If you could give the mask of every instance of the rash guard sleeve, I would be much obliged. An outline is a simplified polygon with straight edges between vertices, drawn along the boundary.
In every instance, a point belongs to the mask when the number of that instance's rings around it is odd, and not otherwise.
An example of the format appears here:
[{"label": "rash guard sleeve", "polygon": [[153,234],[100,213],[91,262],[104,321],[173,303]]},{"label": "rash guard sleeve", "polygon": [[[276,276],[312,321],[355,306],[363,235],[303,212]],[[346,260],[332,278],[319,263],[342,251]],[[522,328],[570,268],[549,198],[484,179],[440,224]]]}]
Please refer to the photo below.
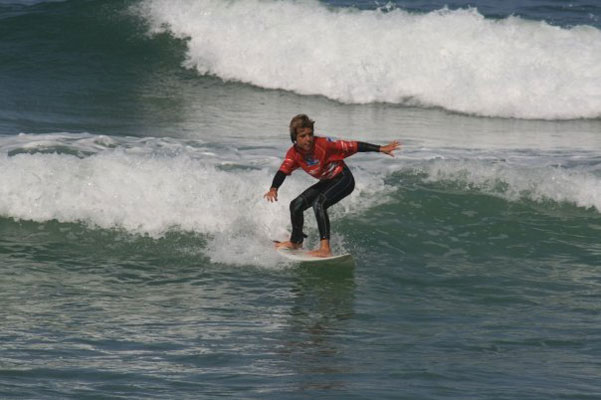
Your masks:
[{"label": "rash guard sleeve", "polygon": [[278,189],[282,184],[284,181],[286,177],[286,174],[280,170],[278,170],[275,175],[272,183],[271,187],[274,188]]},{"label": "rash guard sleeve", "polygon": [[357,152],[357,141],[336,140],[328,137],[326,143],[329,155],[336,159],[343,159],[352,155]]},{"label": "rash guard sleeve", "polygon": [[287,151],[285,158],[280,167],[279,170],[286,175],[289,175],[296,169],[300,166],[297,160],[297,154],[293,146]]},{"label": "rash guard sleeve", "polygon": [[359,152],[380,152],[380,146],[364,142],[357,142],[358,153]]}]

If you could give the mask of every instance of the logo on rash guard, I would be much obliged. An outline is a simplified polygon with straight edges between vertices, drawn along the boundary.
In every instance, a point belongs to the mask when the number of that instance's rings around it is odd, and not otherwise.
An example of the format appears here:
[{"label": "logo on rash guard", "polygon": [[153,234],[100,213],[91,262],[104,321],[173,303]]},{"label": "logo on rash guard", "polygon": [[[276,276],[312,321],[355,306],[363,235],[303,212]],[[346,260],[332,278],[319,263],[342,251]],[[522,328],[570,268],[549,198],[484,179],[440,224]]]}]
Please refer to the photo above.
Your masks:
[{"label": "logo on rash guard", "polygon": [[325,170],[322,175],[322,179],[326,178],[327,179],[333,176],[335,171],[338,169],[339,165],[338,163],[330,163]]},{"label": "logo on rash guard", "polygon": [[315,159],[311,156],[309,156],[305,158],[305,161],[308,166],[313,166],[319,163],[319,160]]}]

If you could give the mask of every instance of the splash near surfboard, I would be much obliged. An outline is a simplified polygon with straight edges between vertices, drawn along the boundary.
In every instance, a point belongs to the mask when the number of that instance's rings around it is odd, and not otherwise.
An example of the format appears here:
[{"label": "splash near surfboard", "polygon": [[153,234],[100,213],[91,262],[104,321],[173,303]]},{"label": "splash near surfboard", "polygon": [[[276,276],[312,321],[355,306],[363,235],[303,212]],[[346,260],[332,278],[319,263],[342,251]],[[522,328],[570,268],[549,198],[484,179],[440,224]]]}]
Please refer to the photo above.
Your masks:
[{"label": "splash near surfboard", "polygon": [[347,264],[351,265],[354,264],[354,257],[349,253],[334,255],[327,257],[320,257],[309,255],[310,250],[299,249],[280,248],[275,249],[278,253],[285,258],[292,261],[304,264],[319,265],[336,265]]}]

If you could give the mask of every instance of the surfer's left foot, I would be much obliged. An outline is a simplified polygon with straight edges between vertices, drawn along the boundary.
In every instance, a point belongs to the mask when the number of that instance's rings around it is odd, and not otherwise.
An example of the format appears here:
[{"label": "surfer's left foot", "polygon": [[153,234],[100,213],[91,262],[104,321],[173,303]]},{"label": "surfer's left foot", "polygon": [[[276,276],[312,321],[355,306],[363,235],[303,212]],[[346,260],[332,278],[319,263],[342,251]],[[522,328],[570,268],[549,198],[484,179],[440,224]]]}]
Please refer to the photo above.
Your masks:
[{"label": "surfer's left foot", "polygon": [[281,242],[276,241],[275,243],[275,247],[278,248],[298,249],[302,248],[302,243],[294,243],[289,241]]}]

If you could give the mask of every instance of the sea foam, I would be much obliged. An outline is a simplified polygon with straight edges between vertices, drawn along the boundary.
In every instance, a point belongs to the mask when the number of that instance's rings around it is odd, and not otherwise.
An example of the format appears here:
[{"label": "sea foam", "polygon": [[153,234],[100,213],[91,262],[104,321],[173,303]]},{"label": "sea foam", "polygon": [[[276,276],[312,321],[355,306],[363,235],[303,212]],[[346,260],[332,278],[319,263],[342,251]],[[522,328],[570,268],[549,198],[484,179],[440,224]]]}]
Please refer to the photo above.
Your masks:
[{"label": "sea foam", "polygon": [[187,41],[188,49],[185,67],[228,80],[244,82],[265,88],[289,90],[304,95],[321,95],[344,103],[365,103],[380,102],[440,108],[474,115],[539,119],[597,118],[601,116],[601,31],[591,26],[577,26],[569,29],[514,17],[497,20],[485,18],[476,9],[442,10],[417,15],[396,8],[389,11],[330,8],[313,0],[290,2],[267,0],[223,1],[219,0],[146,0],[135,10],[148,21],[152,34],[166,31]]},{"label": "sea foam", "polygon": [[538,165],[518,164],[499,159],[495,160],[479,160],[435,159],[414,164],[413,171],[419,175],[424,174],[424,181],[431,183],[450,183],[457,189],[464,191],[477,191],[515,202],[525,200],[541,203],[548,202],[559,204],[564,203],[601,212],[601,170],[598,165],[586,168],[582,167],[567,168],[560,165]]},{"label": "sea foam", "polygon": [[[272,240],[287,238],[290,223],[288,205],[291,200],[313,182],[303,175],[286,181],[278,202],[270,204],[263,198],[280,163],[283,149],[274,151],[274,155],[267,154],[257,155],[235,149],[216,149],[205,143],[165,138],[132,138],[100,136],[85,134],[50,134],[0,137],[0,217],[43,222],[54,220],[65,223],[83,223],[93,228],[118,229],[137,235],[146,235],[158,238],[173,230],[196,233],[205,238],[203,252],[214,261],[235,264],[276,265],[275,257],[270,259]],[[351,213],[362,212],[381,201],[381,196],[392,189],[385,185],[377,173],[356,169],[358,184],[356,190],[344,203],[333,207],[330,214],[333,221]],[[312,218],[307,218],[307,229],[314,233],[316,224]]]}]

